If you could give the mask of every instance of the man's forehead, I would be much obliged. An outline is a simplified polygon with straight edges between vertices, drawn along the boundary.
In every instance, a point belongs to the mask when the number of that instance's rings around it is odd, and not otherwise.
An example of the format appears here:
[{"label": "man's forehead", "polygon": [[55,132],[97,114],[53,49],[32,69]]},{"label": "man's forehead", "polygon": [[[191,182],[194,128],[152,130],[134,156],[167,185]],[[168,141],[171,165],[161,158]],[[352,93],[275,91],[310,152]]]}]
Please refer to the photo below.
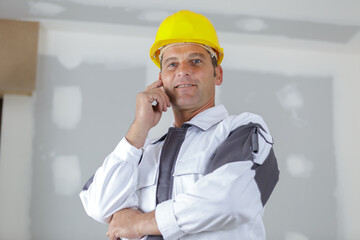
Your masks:
[{"label": "man's forehead", "polygon": [[163,53],[163,59],[167,58],[180,57],[184,56],[188,57],[195,56],[206,57],[208,54],[210,58],[210,55],[206,49],[200,46],[193,44],[176,44],[178,45],[169,46]]}]

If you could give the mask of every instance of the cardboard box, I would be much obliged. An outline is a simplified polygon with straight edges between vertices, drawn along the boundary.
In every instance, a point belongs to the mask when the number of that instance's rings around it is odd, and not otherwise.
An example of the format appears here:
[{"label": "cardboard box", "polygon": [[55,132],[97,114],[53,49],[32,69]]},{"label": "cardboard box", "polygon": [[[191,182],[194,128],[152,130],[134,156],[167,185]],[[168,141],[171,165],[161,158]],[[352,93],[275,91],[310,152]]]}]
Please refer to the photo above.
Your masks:
[{"label": "cardboard box", "polygon": [[39,23],[37,22],[20,21],[12,20],[0,19],[0,96],[4,94],[22,94],[31,95],[35,89],[37,62],[38,41],[39,29]]}]

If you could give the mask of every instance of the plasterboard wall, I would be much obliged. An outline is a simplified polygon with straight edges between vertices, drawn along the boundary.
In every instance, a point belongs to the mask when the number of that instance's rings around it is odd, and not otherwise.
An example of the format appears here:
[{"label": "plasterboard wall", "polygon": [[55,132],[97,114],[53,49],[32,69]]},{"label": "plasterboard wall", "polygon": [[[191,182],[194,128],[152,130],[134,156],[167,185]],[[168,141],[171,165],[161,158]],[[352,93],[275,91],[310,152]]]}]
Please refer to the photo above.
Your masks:
[{"label": "plasterboard wall", "polygon": [[[74,29],[42,28],[38,62],[38,87],[33,98],[22,103],[26,110],[20,120],[27,124],[29,131],[23,133],[28,140],[23,143],[7,141],[8,135],[3,134],[2,143],[0,166],[2,179],[9,179],[17,173],[17,166],[25,166],[26,174],[19,176],[20,186],[28,191],[16,203],[0,201],[1,209],[8,209],[1,214],[1,237],[17,236],[23,239],[105,239],[106,226],[95,222],[87,217],[82,208],[77,195],[83,184],[92,174],[125,133],[133,118],[135,94],[157,78],[158,71],[148,58],[148,50],[152,42],[154,29],[145,29],[124,35],[120,25],[116,31],[92,30],[91,26],[87,31]],[[225,73],[224,86],[218,88],[217,102],[226,104],[230,112],[234,114],[243,111],[257,112],[263,115],[274,135],[281,174],[280,182],[267,207],[265,222],[268,229],[268,239],[317,239],[320,235],[330,239],[357,239],[360,235],[357,227],[360,196],[352,184],[359,181],[356,171],[356,156],[350,151],[356,148],[356,136],[359,131],[359,110],[353,108],[351,103],[359,102],[357,95],[360,63],[358,55],[304,48],[293,48],[284,39],[280,48],[265,43],[248,41],[240,36],[230,36],[219,33],[226,56],[223,63]],[[18,97],[12,96],[5,99],[3,128],[18,128],[12,124],[15,117],[6,111]],[[292,139],[298,139],[299,135],[290,133],[279,125],[308,132],[308,139],[304,139],[295,151],[291,146]],[[316,216],[317,221],[323,220],[321,227],[308,224],[310,216],[298,218],[300,211],[318,214],[319,207],[324,215]],[[10,209],[24,209],[16,214],[24,220],[19,225],[20,232],[7,227],[13,223],[9,219],[15,213]],[[166,114],[161,123],[151,134],[155,136],[161,134],[171,122],[171,114]],[[19,194],[6,184],[1,184],[1,194],[10,198]],[[31,151],[25,155],[31,159],[20,156],[11,159],[8,154],[30,146]],[[320,145],[320,149],[313,150],[305,145],[314,146]],[[302,193],[303,197],[295,198],[293,193]],[[281,204],[288,199],[293,199],[288,205]],[[283,226],[284,222],[296,223]],[[328,164],[324,169],[321,164]],[[286,208],[294,212],[286,212]],[[330,228],[331,232],[323,231]]]}]

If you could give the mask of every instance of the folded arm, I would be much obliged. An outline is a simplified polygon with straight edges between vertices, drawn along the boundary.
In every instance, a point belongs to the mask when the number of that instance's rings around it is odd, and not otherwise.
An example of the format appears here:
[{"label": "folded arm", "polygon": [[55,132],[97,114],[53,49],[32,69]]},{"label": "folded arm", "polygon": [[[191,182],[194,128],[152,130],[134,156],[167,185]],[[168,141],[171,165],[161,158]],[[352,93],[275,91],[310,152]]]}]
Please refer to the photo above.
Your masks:
[{"label": "folded arm", "polygon": [[[248,223],[261,215],[263,211],[263,207],[270,195],[278,180],[279,173],[275,156],[272,149],[272,142],[268,141],[270,135],[266,136],[266,132],[252,124],[235,129],[229,136],[217,149],[209,167],[209,173],[197,181],[191,189],[185,193],[177,195],[175,199],[166,201],[157,206],[155,215],[159,229],[163,236],[167,239],[176,239],[188,234],[194,234],[204,232],[215,231],[221,229],[234,228],[244,223]],[[258,145],[256,150],[252,144],[253,139],[258,139]],[[257,137],[254,136],[256,131]]]},{"label": "folded arm", "polygon": [[136,148],[129,144],[125,138],[123,138],[115,149],[105,160],[102,166],[97,170],[95,174],[85,185],[80,194],[80,197],[86,212],[91,217],[100,222],[108,223],[113,213],[120,209],[127,208],[136,207],[138,200],[135,193],[136,189],[138,174],[138,169],[137,167],[142,155],[142,150]]}]

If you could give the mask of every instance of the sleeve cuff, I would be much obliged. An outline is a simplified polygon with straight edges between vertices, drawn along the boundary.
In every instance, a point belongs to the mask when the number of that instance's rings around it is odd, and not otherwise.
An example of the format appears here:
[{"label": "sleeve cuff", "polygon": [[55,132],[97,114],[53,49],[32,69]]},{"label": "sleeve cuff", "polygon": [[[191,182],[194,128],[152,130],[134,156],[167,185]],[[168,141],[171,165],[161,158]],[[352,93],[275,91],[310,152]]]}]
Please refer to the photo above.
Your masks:
[{"label": "sleeve cuff", "polygon": [[172,200],[168,200],[157,205],[156,209],[155,214],[156,221],[160,232],[161,232],[164,239],[169,240],[177,239],[185,235],[181,230],[178,225],[174,213],[173,208],[173,204]]},{"label": "sleeve cuff", "polygon": [[119,158],[135,165],[139,165],[138,164],[143,152],[143,148],[139,149],[135,147],[128,142],[124,136],[116,147],[114,151],[114,152]]}]

